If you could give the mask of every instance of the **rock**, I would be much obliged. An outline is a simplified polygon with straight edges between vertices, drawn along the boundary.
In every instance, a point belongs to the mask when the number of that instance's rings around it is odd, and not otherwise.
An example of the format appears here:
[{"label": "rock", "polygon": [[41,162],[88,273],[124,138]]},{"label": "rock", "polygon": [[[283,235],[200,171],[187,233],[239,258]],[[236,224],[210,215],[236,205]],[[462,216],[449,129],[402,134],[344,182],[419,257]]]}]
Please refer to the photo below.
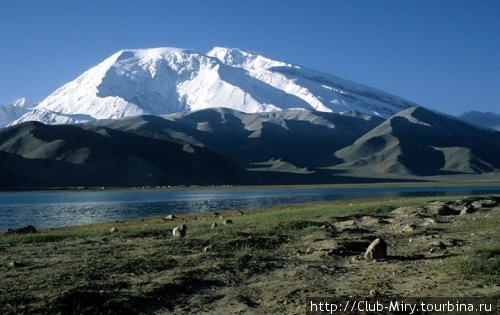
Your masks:
[{"label": "rock", "polygon": [[429,218],[425,218],[423,223],[420,225],[425,226],[433,225],[437,223],[435,219]]},{"label": "rock", "polygon": [[435,248],[444,249],[446,248],[446,246],[443,242],[439,241],[436,241],[429,244],[432,250],[432,248],[437,249]]},{"label": "rock", "polygon": [[110,239],[106,237],[102,237],[97,241],[102,244],[109,243],[110,240],[108,240]]},{"label": "rock", "polygon": [[440,203],[432,203],[434,204],[430,204],[429,207],[430,212],[434,214],[447,216],[450,215],[459,215],[460,213],[461,212],[448,206],[444,204]]},{"label": "rock", "polygon": [[169,215],[168,214],[165,218],[165,220],[172,220],[176,218],[177,217],[172,214]]},{"label": "rock", "polygon": [[377,291],[375,289],[371,289],[369,292],[369,296],[373,297],[377,295]]},{"label": "rock", "polygon": [[223,225],[226,225],[233,224],[233,221],[232,220],[228,218],[229,219],[225,219],[223,222]]},{"label": "rock", "polygon": [[391,211],[391,214],[395,217],[401,218],[402,217],[414,217],[424,212],[423,208],[414,207],[410,206],[404,206],[395,209]]},{"label": "rock", "polygon": [[211,229],[215,229],[218,225],[215,221],[211,226]]},{"label": "rock", "polygon": [[22,265],[18,262],[14,261],[10,261],[8,264],[9,267],[19,267]]},{"label": "rock", "polygon": [[479,200],[472,203],[472,206],[475,208],[491,208],[496,206],[498,202],[492,199],[485,199],[483,200]]},{"label": "rock", "polygon": [[203,251],[206,252],[213,250],[212,249],[212,245],[207,245],[209,246],[204,247]]},{"label": "rock", "polygon": [[180,237],[182,238],[186,236],[187,229],[187,225],[186,227],[185,223],[174,228],[172,232],[174,237]]},{"label": "rock", "polygon": [[115,233],[119,231],[118,228],[114,227],[113,226],[110,230],[110,233]]},{"label": "rock", "polygon": [[21,228],[13,229],[7,229],[9,230],[5,233],[8,234],[23,234],[32,233],[36,233],[38,232],[36,228],[35,227],[31,225],[27,225],[27,226]]},{"label": "rock", "polygon": [[416,226],[414,223],[409,223],[411,224],[407,224],[403,226],[402,231],[402,232],[406,233],[410,233],[413,232]]},{"label": "rock", "polygon": [[363,216],[360,220],[363,225],[371,226],[376,225],[378,225],[382,222],[379,219],[371,216]]},{"label": "rock", "polygon": [[466,214],[473,213],[475,210],[473,206],[471,205],[466,205],[465,208],[464,206],[460,212],[460,215],[464,215]]},{"label": "rock", "polygon": [[366,251],[364,255],[365,260],[368,261],[374,260],[385,259],[387,256],[387,244],[383,239],[379,238],[377,238],[370,244]]}]

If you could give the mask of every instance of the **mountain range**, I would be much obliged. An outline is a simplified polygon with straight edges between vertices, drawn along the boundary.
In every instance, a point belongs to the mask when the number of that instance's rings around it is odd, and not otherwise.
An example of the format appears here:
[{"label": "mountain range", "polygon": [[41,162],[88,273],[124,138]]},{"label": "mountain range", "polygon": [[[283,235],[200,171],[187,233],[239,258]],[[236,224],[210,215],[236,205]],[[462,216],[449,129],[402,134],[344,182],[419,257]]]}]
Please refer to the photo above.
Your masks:
[{"label": "mountain range", "polygon": [[83,186],[134,186],[240,184],[285,184],[371,182],[397,175],[398,180],[426,176],[480,174],[498,171],[500,167],[500,148],[490,144],[500,142],[500,132],[475,127],[459,120],[421,108],[410,108],[386,120],[373,116],[351,112],[339,114],[306,110],[288,110],[260,113],[246,113],[224,108],[217,108],[169,115],[163,117],[146,115],[119,119],[68,125],[47,125],[37,122],[26,122],[0,130],[0,187],[17,188]]},{"label": "mountain range", "polygon": [[206,54],[174,48],[165,48],[119,51],[65,85],[37,104],[21,99],[10,105],[0,107],[0,126],[9,126],[0,130],[0,188],[26,188],[84,186],[133,186],[239,184],[285,184],[363,182],[398,180],[433,180],[441,176],[464,176],[480,174],[497,174],[500,167],[500,132],[421,107],[411,102],[376,89],[303,67],[235,49],[216,47]]}]

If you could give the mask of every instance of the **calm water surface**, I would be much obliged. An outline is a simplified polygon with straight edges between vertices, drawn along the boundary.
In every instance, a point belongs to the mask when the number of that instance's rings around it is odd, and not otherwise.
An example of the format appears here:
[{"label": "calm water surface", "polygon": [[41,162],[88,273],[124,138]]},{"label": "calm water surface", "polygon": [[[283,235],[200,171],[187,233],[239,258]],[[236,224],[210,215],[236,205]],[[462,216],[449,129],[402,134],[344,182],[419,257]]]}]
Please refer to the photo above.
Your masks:
[{"label": "calm water surface", "polygon": [[174,190],[140,190],[106,191],[65,191],[43,192],[8,192],[0,193],[0,231],[10,228],[15,228],[31,224],[38,228],[44,228],[124,220],[148,216],[229,210],[238,209],[251,209],[279,205],[358,198],[391,197],[435,196],[463,194],[467,195],[500,194],[500,186],[463,186],[461,187],[415,187],[355,188],[294,188],[280,189]]}]

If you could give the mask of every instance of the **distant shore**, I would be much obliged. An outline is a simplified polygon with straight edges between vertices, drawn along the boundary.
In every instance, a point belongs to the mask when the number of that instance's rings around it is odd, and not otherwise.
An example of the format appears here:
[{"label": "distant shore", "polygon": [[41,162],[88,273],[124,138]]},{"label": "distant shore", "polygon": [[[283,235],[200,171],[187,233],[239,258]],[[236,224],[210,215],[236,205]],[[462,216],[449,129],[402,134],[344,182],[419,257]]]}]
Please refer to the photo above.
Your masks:
[{"label": "distant shore", "polygon": [[221,190],[232,189],[236,190],[261,189],[318,188],[366,188],[389,187],[443,187],[447,186],[451,187],[468,186],[500,186],[500,180],[490,180],[480,181],[476,180],[470,181],[410,181],[393,182],[395,181],[388,182],[366,183],[355,183],[349,184],[345,183],[337,184],[301,184],[277,185],[202,185],[146,186],[122,187],[57,187],[37,188],[15,189],[4,189],[0,188],[0,193],[7,192],[31,192],[36,191],[40,192],[63,191],[90,191],[94,192],[103,191],[117,191],[140,190]]}]

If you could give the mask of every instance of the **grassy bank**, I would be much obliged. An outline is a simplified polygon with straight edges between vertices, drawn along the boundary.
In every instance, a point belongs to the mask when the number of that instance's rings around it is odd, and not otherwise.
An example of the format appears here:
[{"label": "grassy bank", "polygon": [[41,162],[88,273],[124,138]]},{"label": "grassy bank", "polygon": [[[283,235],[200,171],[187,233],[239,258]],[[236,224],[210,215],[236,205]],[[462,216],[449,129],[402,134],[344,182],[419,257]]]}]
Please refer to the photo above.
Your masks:
[{"label": "grassy bank", "polygon": [[[428,213],[433,201],[452,201],[460,197],[434,197],[347,201],[279,207],[242,213],[235,211],[215,214],[188,215],[172,220],[161,218],[146,218],[142,220],[45,230],[38,233],[0,236],[0,313],[44,312],[113,313],[173,312],[180,313],[255,313],[272,312],[296,313],[304,310],[306,296],[364,296],[371,294],[409,296],[498,296],[500,208],[487,206],[467,215],[443,216]],[[376,237],[383,237],[389,244],[389,259],[381,262],[366,262],[361,258],[368,244]],[[187,224],[187,237],[176,239],[170,232],[178,224]],[[457,205],[471,204],[482,197],[461,200]],[[231,218],[233,224],[222,225],[225,218]],[[113,226],[118,232],[109,232]]]}]

